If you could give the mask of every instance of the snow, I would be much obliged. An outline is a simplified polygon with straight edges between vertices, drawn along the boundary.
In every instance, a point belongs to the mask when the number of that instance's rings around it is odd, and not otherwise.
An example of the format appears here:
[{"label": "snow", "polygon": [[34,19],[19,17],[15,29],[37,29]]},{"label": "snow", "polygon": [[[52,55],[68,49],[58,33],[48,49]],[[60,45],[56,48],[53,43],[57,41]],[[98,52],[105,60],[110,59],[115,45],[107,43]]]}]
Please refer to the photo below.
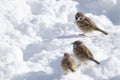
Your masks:
[{"label": "snow", "polygon": [[[0,0],[0,37],[0,80],[120,80],[120,53],[119,55],[120,49],[120,27],[119,23],[120,19],[119,5],[120,1],[118,0],[109,0],[109,2],[106,0],[93,0],[91,3],[91,0],[54,0]],[[77,68],[76,72],[72,72],[67,75],[64,75],[63,71],[60,65],[64,52],[68,52],[74,58],[77,64],[80,63],[73,54],[72,47],[71,43],[76,40],[80,40],[90,49],[94,56],[102,64],[97,65],[92,62],[88,62],[87,65],[82,65]],[[77,11],[83,11],[89,17],[101,28],[107,31],[110,34],[106,36],[96,31],[91,34],[87,34],[87,37],[81,37],[77,34],[82,33],[75,24],[74,16]]]}]

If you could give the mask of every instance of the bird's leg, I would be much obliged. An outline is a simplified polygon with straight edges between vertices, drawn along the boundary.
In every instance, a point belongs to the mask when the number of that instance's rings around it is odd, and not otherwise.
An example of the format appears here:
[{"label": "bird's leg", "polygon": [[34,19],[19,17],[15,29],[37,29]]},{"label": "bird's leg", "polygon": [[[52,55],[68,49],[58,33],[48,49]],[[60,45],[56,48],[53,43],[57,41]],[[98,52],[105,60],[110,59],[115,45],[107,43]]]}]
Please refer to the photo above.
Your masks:
[{"label": "bird's leg", "polygon": [[80,62],[77,66],[77,67],[81,66]]}]

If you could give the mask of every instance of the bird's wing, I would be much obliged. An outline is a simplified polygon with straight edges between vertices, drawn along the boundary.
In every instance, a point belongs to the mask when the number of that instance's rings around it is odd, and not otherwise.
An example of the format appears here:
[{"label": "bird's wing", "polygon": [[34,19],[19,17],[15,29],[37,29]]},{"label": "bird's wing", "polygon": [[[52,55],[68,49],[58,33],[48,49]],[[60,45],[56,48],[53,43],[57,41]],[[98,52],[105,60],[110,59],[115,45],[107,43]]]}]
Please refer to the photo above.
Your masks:
[{"label": "bird's wing", "polygon": [[72,67],[73,64],[71,64],[75,61],[74,60],[70,58],[71,59],[66,60],[66,63],[69,69],[73,72],[75,71]]},{"label": "bird's wing", "polygon": [[72,64],[69,59],[68,61],[67,59],[66,64],[67,64],[70,69],[72,65]]},{"label": "bird's wing", "polygon": [[87,24],[95,29],[97,27],[95,23],[88,17],[84,18],[87,20],[85,20],[86,24]]},{"label": "bird's wing", "polygon": [[88,58],[90,59],[94,57],[93,56],[89,49],[84,45],[80,46],[79,45],[77,49],[80,53],[81,51],[81,55],[82,54]]},{"label": "bird's wing", "polygon": [[73,66],[72,65],[69,59],[66,58],[62,60],[62,64],[60,65],[64,65],[65,67],[65,65],[69,67]]},{"label": "bird's wing", "polygon": [[75,63],[74,59],[70,58],[72,59],[70,59],[71,63],[75,65]]}]

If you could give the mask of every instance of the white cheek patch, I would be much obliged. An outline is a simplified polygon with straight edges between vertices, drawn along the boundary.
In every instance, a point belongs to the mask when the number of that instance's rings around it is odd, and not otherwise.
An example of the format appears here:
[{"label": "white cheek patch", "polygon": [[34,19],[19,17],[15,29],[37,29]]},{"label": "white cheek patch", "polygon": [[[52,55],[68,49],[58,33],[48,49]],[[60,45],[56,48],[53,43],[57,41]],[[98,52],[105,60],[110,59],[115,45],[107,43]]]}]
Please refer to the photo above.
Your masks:
[{"label": "white cheek patch", "polygon": [[[73,48],[75,48],[79,45],[75,45],[74,43]],[[80,47],[85,44],[82,43],[78,46]]]},{"label": "white cheek patch", "polygon": [[77,21],[81,21],[85,19],[82,17],[78,17]]}]

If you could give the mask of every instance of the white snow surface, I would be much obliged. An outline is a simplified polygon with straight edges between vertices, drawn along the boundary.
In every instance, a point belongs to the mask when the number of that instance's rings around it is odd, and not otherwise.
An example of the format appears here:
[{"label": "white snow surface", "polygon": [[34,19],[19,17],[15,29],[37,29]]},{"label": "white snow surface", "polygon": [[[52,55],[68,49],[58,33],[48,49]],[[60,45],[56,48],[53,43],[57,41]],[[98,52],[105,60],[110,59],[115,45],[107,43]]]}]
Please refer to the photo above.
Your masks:
[{"label": "white snow surface", "polygon": [[[120,25],[115,25],[115,23],[119,23],[120,19],[120,11],[119,0],[0,0],[0,80],[120,80]],[[90,62],[86,65],[82,65],[77,68],[76,72],[70,73],[65,76],[62,69],[60,63],[62,59],[64,53],[67,52],[74,58],[77,64],[80,63],[73,54],[72,47],[71,43],[76,40],[80,40],[90,49],[94,56],[101,64],[97,66],[94,62]],[[75,24],[74,16],[77,11],[82,11],[96,23],[99,27],[103,29],[110,34],[106,36],[96,31],[90,34],[87,34],[87,37],[78,36],[79,33],[82,33]]]}]

